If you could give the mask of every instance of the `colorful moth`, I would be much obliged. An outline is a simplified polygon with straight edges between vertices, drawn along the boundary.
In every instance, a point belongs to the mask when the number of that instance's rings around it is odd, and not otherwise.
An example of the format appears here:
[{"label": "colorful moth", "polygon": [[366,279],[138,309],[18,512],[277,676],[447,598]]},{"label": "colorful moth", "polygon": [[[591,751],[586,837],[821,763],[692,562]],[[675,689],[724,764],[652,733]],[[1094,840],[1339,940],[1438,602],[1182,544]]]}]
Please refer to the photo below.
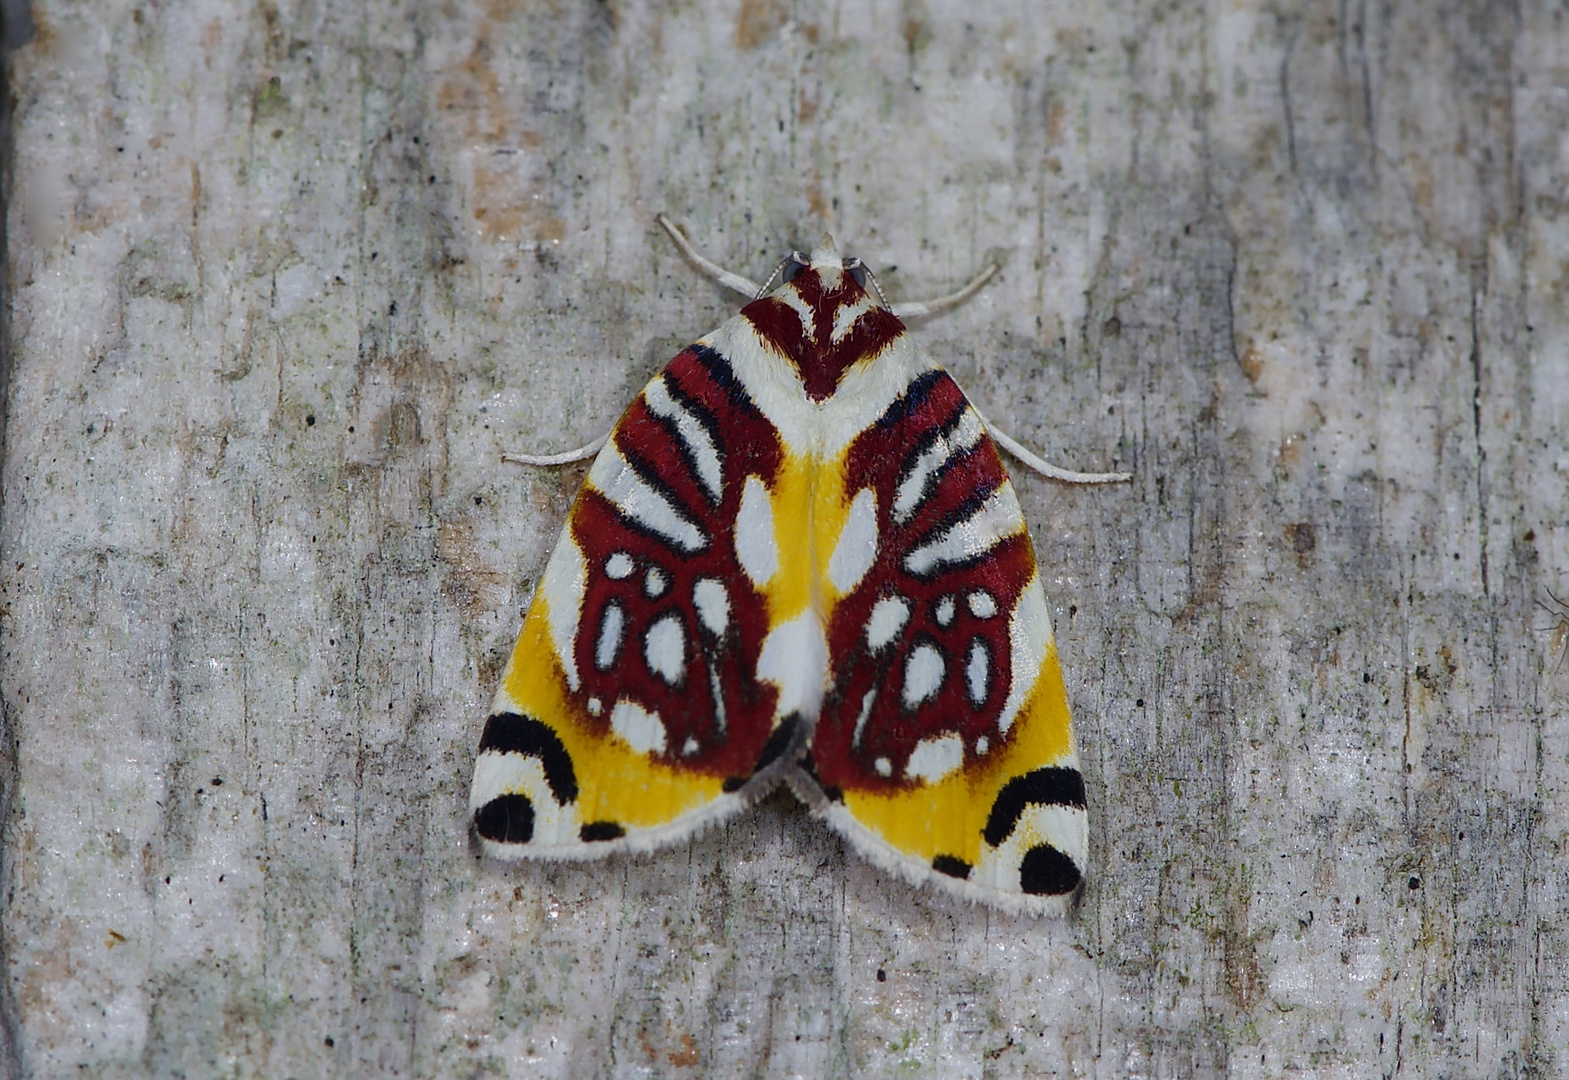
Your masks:
[{"label": "colorful moth", "polygon": [[[739,811],[782,781],[876,865],[1015,912],[1060,912],[1078,891],[1086,861],[1086,798],[1049,614],[1022,513],[986,423],[947,374],[909,337],[899,316],[926,314],[964,300],[997,269],[938,302],[890,306],[859,260],[842,258],[829,238],[809,256],[793,253],[763,288],[707,262],[662,215],[660,222],[691,259],[726,285],[756,297],[737,315],[681,353],[650,381],[599,447],[523,462],[553,464],[597,454],[530,606],[480,741],[471,795],[473,833],[488,856],[579,859],[670,844]],[[1078,474],[1050,467],[998,432],[990,432],[1030,465],[1062,480],[1103,483],[1126,474]]]}]

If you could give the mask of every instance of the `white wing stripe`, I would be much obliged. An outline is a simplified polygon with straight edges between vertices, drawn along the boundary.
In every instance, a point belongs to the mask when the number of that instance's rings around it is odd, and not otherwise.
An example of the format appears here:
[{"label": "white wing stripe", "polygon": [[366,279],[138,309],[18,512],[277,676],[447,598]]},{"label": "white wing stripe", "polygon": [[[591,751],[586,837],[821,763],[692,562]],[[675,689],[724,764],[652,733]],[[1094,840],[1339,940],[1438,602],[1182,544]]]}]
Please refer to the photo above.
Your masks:
[{"label": "white wing stripe", "polygon": [[924,452],[901,478],[893,503],[893,517],[901,524],[908,520],[923,501],[932,478],[940,472],[952,458],[974,446],[984,431],[984,425],[978,413],[966,405],[956,426],[950,433],[941,436]]},{"label": "white wing stripe", "polygon": [[705,548],[709,541],[702,531],[681,516],[667,498],[639,476],[612,440],[600,454],[591,470],[588,482],[631,520],[664,537],[689,553]]},{"label": "white wing stripe", "polygon": [[722,498],[722,458],[709,430],[689,409],[670,395],[665,376],[652,379],[644,391],[644,398],[651,412],[672,422],[694,465],[697,477],[713,503],[717,504]]},{"label": "white wing stripe", "polygon": [[[1016,602],[1010,622],[1010,666],[1014,676],[1009,681],[1009,691],[998,717],[998,730],[1005,735],[1014,722],[1028,695],[1034,688],[1042,664],[1052,641],[1051,620],[1038,574],[1031,577]],[[1024,675],[1029,672],[1037,673],[1034,677]]]},{"label": "white wing stripe", "polygon": [[1023,532],[1025,528],[1021,510],[1010,484],[1004,483],[969,517],[946,530],[936,539],[911,552],[903,561],[907,571],[923,576],[941,565],[964,562],[990,550],[1003,540]]}]

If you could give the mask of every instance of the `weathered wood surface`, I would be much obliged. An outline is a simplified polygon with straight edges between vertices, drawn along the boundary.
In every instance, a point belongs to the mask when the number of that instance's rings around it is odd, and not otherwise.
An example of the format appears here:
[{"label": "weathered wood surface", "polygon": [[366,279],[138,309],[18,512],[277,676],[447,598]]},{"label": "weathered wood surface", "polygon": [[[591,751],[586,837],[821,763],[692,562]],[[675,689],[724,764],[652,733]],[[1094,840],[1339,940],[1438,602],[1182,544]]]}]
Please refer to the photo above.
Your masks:
[{"label": "weathered wood surface", "polygon": [[[153,5],[42,0],[34,40],[15,54],[3,532],[5,788],[2,1045],[13,1076],[738,1075],[1569,1076],[1569,608],[1569,463],[1569,16],[1561,3],[962,3],[245,3],[199,0]],[[828,227],[905,299],[947,290],[1000,249],[1007,269],[973,304],[918,329],[987,413],[1064,465],[1136,471],[1121,490],[1074,490],[1019,476],[1054,608],[1091,791],[1093,879],[1076,919],[1040,922],[964,907],[877,874],[783,795],[727,828],[655,857],[509,871],[476,863],[464,838],[467,780],[485,704],[581,473],[502,466],[502,449],[567,449],[601,433],[662,360],[735,308],[652,225],[664,208],[725,264],[757,276]]]}]

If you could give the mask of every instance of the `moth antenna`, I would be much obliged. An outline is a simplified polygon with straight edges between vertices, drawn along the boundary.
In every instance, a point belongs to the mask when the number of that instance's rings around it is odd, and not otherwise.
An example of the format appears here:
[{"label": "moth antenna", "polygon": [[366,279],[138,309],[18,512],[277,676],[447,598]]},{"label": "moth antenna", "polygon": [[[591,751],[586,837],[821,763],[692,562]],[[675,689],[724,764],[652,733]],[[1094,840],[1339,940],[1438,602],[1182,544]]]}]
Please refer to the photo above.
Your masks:
[{"label": "moth antenna", "polygon": [[796,257],[793,252],[781,260],[767,279],[755,292],[753,299],[760,299],[770,291],[776,279],[780,278],[786,265],[790,264]]},{"label": "moth antenna", "polygon": [[576,449],[552,455],[527,455],[502,453],[502,461],[506,463],[530,466],[555,466],[569,464],[588,459],[598,454],[608,440],[610,433],[609,431],[592,442]]},{"label": "moth antenna", "polygon": [[723,286],[736,292],[753,297],[760,295],[758,286],[748,278],[727,270],[700,254],[666,214],[660,213],[656,219],[680,249],[693,263]]},{"label": "moth antenna", "polygon": [[892,311],[892,305],[890,305],[884,293],[876,276],[863,262],[859,268],[864,272],[879,300],[883,307]]},{"label": "moth antenna", "polygon": [[1126,472],[1088,473],[1069,470],[1050,464],[1029,450],[982,416],[982,422],[996,442],[1022,463],[1041,475],[1051,479],[1073,484],[1099,484],[1128,482],[1134,474]]},{"label": "moth antenna", "polygon": [[966,301],[983,287],[1001,268],[998,263],[992,262],[976,278],[956,292],[924,302],[906,302],[892,305],[889,310],[899,318],[919,317],[934,314],[951,308]]}]

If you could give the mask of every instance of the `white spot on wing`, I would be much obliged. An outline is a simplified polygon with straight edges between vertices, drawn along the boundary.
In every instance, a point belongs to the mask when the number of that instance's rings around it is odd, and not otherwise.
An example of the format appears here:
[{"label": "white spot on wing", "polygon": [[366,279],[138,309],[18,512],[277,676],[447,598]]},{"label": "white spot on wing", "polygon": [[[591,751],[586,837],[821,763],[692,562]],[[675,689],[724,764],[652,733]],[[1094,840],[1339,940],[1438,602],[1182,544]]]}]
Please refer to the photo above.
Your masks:
[{"label": "white spot on wing", "polygon": [[873,702],[876,696],[877,689],[875,686],[868,690],[864,696],[853,732],[852,739],[852,747],[859,747],[863,730],[869,716]]},{"label": "white spot on wing", "polygon": [[598,490],[627,518],[673,543],[686,552],[695,552],[707,546],[709,540],[699,528],[682,517],[663,494],[645,482],[630,465],[612,439],[596,459],[587,482]]},{"label": "white spot on wing", "polygon": [[645,576],[644,587],[645,594],[650,598],[657,598],[665,592],[669,583],[669,578],[664,572],[656,567],[651,567]]},{"label": "white spot on wing", "polygon": [[978,618],[985,619],[990,618],[997,613],[997,606],[994,596],[985,590],[978,590],[971,593],[968,598],[968,605],[972,614]]},{"label": "white spot on wing", "polygon": [[729,613],[729,599],[724,585],[720,580],[712,578],[702,578],[695,582],[693,589],[693,598],[697,613],[705,628],[715,637],[721,637],[727,628]]},{"label": "white spot on wing", "polygon": [[666,614],[651,625],[645,635],[644,644],[645,659],[650,670],[661,677],[667,684],[676,685],[683,679],[685,667],[685,634],[680,617],[675,614]]},{"label": "white spot on wing", "polygon": [[725,732],[727,725],[727,720],[725,702],[723,690],[716,667],[712,664],[708,664],[708,671],[710,688],[715,708],[715,717],[716,727],[719,732]]},{"label": "white spot on wing", "polygon": [[935,610],[935,619],[939,626],[944,627],[951,625],[957,609],[953,595],[945,595],[939,602]]},{"label": "white spot on wing", "polygon": [[977,639],[971,644],[966,670],[966,678],[968,694],[972,704],[978,707],[986,700],[989,691],[990,677],[989,665],[990,661],[988,650],[982,641]]},{"label": "white spot on wing", "polygon": [[713,503],[718,504],[722,494],[722,464],[721,455],[709,431],[689,409],[670,394],[665,375],[651,381],[644,391],[644,399],[651,412],[674,423],[677,433],[688,451],[699,481]]},{"label": "white spot on wing", "polygon": [[1005,482],[969,517],[946,530],[935,540],[911,552],[904,560],[905,568],[914,574],[923,575],[942,565],[963,562],[989,551],[1001,541],[1024,530],[1022,512],[1010,484]]},{"label": "white spot on wing", "polygon": [[919,742],[911,753],[905,768],[905,775],[928,783],[935,783],[958,768],[963,763],[964,747],[961,737],[955,733],[935,738],[926,739]]},{"label": "white spot on wing", "polygon": [[683,745],[682,752],[683,756],[689,756],[695,753],[700,749],[700,745],[694,737],[689,736]]},{"label": "white spot on wing", "polygon": [[737,557],[743,570],[755,585],[761,587],[770,580],[779,568],[779,554],[776,541],[770,493],[762,480],[754,474],[746,478],[735,526],[735,545]]},{"label": "white spot on wing", "polygon": [[814,721],[819,713],[827,676],[827,645],[823,626],[815,610],[807,609],[794,618],[775,627],[763,641],[757,664],[757,679],[774,683],[778,690],[776,716],[781,718],[796,714]]},{"label": "white spot on wing", "polygon": [[650,712],[631,700],[620,698],[612,710],[610,724],[612,731],[626,742],[637,752],[648,754],[662,754],[666,747],[666,733],[662,721],[657,712]]},{"label": "white spot on wing", "polygon": [[894,520],[902,524],[908,520],[924,499],[929,485],[951,459],[976,444],[984,429],[978,412],[966,406],[955,428],[944,437],[940,437],[920,455],[901,479],[896,491],[893,506]]},{"label": "white spot on wing", "polygon": [[989,741],[987,737],[983,736],[976,739],[975,748],[976,755],[985,755],[989,749]]},{"label": "white spot on wing", "polygon": [[617,551],[607,558],[604,565],[605,574],[612,579],[619,580],[628,577],[634,570],[634,564],[629,554],[623,551]]},{"label": "white spot on wing", "polygon": [[870,650],[876,652],[887,646],[898,634],[908,620],[910,604],[901,596],[891,596],[880,599],[874,606],[866,624],[867,643]]},{"label": "white spot on wing", "polygon": [[838,538],[828,566],[828,578],[840,595],[850,593],[876,560],[878,541],[876,493],[870,488],[863,488],[856,495],[851,504],[845,525]]},{"label": "white spot on wing", "polygon": [[923,643],[910,652],[906,660],[902,692],[902,700],[906,709],[913,709],[933,697],[941,686],[945,671],[945,664],[941,653],[932,645]]},{"label": "white spot on wing", "polygon": [[595,697],[588,699],[586,706],[587,712],[591,715],[597,717],[601,715],[603,710],[603,705],[599,698]]},{"label": "white spot on wing", "polygon": [[606,605],[602,613],[595,654],[595,667],[602,671],[607,671],[613,666],[620,652],[624,629],[624,614],[619,604],[613,602]]},{"label": "white spot on wing", "polygon": [[885,778],[892,775],[891,763],[887,757],[879,757],[874,762],[874,768],[877,773]]}]

